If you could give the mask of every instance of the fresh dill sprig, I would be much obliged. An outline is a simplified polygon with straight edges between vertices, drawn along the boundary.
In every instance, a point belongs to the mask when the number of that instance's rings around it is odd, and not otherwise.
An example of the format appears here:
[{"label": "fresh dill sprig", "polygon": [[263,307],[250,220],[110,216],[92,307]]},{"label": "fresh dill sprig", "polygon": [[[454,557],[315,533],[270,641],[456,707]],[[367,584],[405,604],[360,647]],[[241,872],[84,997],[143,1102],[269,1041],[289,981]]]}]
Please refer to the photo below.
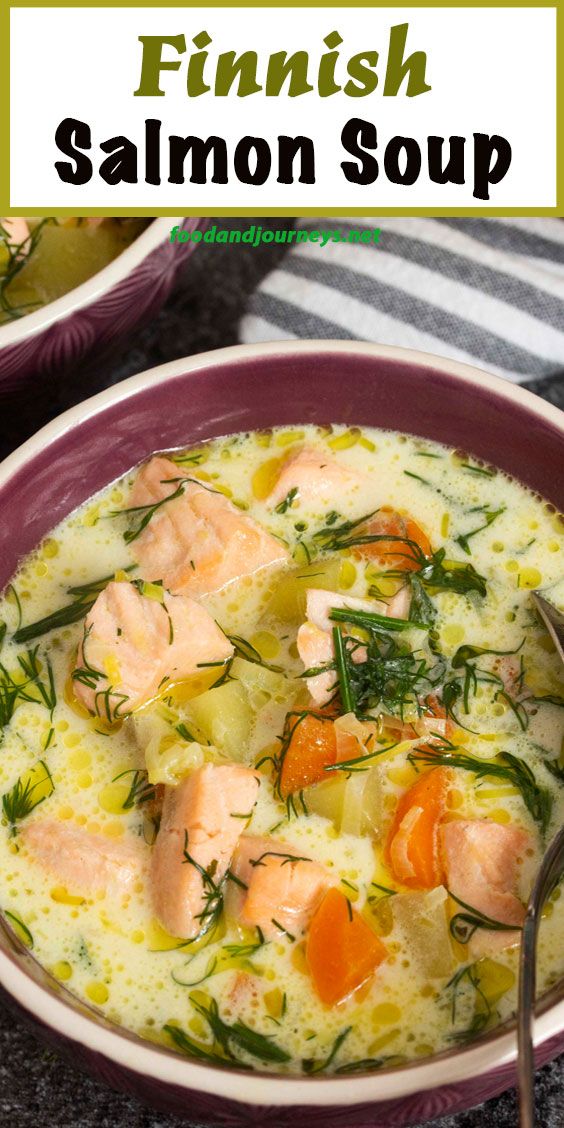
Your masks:
[{"label": "fresh dill sprig", "polygon": [[4,314],[8,320],[14,320],[20,318],[32,309],[36,308],[42,304],[40,300],[15,305],[11,302],[8,291],[23,268],[28,264],[38,245],[45,227],[57,221],[52,217],[46,217],[36,224],[25,239],[18,244],[13,244],[9,231],[0,224],[0,240],[8,254],[8,260],[0,275],[0,312]]},{"label": "fresh dill sprig", "polygon": [[488,505],[480,507],[476,507],[468,512],[479,512],[483,514],[484,518],[484,522],[474,529],[465,534],[461,534],[454,539],[467,555],[471,555],[471,549],[469,543],[470,539],[482,531],[490,527],[494,521],[506,511],[506,507],[503,506],[496,510],[491,510]]},{"label": "fresh dill sprig", "polygon": [[298,487],[293,487],[279,504],[275,506],[275,512],[282,515],[286,513],[291,507],[298,494]]},{"label": "fresh dill sprig", "polygon": [[5,909],[3,914],[9,921],[15,934],[22,943],[29,949],[33,949],[34,945],[34,939],[32,933],[18,915],[10,911]]},{"label": "fresh dill sprig", "polygon": [[197,1012],[208,1024],[214,1039],[214,1043],[219,1046],[227,1058],[231,1060],[235,1059],[234,1048],[265,1062],[276,1063],[284,1063],[291,1060],[290,1055],[273,1041],[271,1035],[266,1035],[254,1030],[239,1020],[231,1024],[227,1023],[220,1017],[217,1001],[212,998],[207,1006],[198,1000],[194,996],[190,996],[190,1001]]},{"label": "fresh dill sprig", "polygon": [[[34,623],[19,627],[13,635],[13,641],[19,644],[31,641],[49,632],[72,624],[84,618],[94,604],[98,596],[115,576],[112,574],[82,585],[67,588],[67,594],[75,597],[73,601]],[[131,565],[122,570],[126,572],[131,571],[135,565]]]},{"label": "fresh dill sprig", "polygon": [[486,478],[492,478],[496,476],[497,471],[493,468],[487,468],[471,464],[472,463],[464,462],[460,464],[460,468],[467,471]]},{"label": "fresh dill sprig", "polygon": [[427,593],[423,584],[416,573],[410,573],[410,579],[411,597],[409,613],[410,620],[421,624],[430,629],[434,625],[437,615],[437,611],[432,600]]},{"label": "fresh dill sprig", "polygon": [[127,769],[113,778],[112,782],[115,782],[129,775],[133,776],[128,794],[122,804],[122,810],[129,810],[142,805],[144,803],[153,801],[156,797],[156,792],[155,785],[149,783],[147,771],[142,769]]},{"label": "fresh dill sprig", "polygon": [[539,824],[542,834],[546,834],[550,822],[553,800],[549,791],[537,783],[535,776],[528,764],[508,752],[500,752],[496,759],[488,761],[475,757],[463,751],[457,751],[455,746],[444,744],[431,750],[424,745],[419,746],[409,753],[407,759],[414,767],[443,765],[472,772],[478,781],[484,778],[495,778],[511,784],[519,791],[528,810],[535,822]]},{"label": "fresh dill sprig", "polygon": [[[333,629],[336,668],[338,676],[340,693],[344,712],[353,712],[361,719],[373,719],[372,715],[375,709],[403,717],[407,706],[421,711],[419,696],[435,684],[444,671],[442,662],[430,669],[425,657],[412,651],[390,634],[385,634],[380,628],[366,627],[368,638],[366,644],[353,637],[342,635],[338,628]],[[355,662],[354,656],[364,646],[367,654],[363,661]]]},{"label": "fresh dill sprig", "polygon": [[24,681],[18,675],[10,673],[0,662],[0,730],[9,724],[17,706],[22,702],[42,704],[49,710],[51,718],[56,704],[56,694],[53,671],[49,660],[45,661],[46,679],[42,678],[42,667],[38,654],[38,647],[18,655],[18,664],[24,676]]},{"label": "fresh dill sprig", "polygon": [[236,1068],[252,1070],[253,1066],[238,1062],[232,1057],[217,1053],[196,1042],[184,1032],[181,1028],[171,1024],[164,1024],[163,1029],[171,1038],[177,1047],[188,1056],[227,1068]]},{"label": "fresh dill sprig", "polygon": [[[424,585],[436,591],[448,591],[466,595],[473,590],[483,597],[486,595],[486,581],[470,563],[446,560],[446,550],[441,548],[427,556],[417,542],[406,536],[387,533],[375,534],[361,533],[362,526],[379,511],[375,510],[354,521],[345,521],[339,526],[326,526],[312,535],[317,546],[330,553],[370,544],[385,542],[390,545],[396,541],[397,548],[387,548],[384,554],[393,557],[403,557]],[[392,568],[389,574],[399,574]]]},{"label": "fresh dill sprig", "polygon": [[202,894],[204,905],[201,912],[194,918],[200,922],[200,926],[197,936],[191,939],[190,944],[200,938],[216,925],[223,911],[225,876],[220,881],[216,881],[217,861],[214,861],[205,869],[189,852],[189,832],[185,830],[183,851],[184,857],[183,864],[190,864],[199,874],[202,880]]},{"label": "fresh dill sprig", "polygon": [[332,621],[349,623],[366,629],[388,633],[395,633],[413,629],[427,630],[425,623],[385,616],[377,613],[345,608],[332,608],[329,612],[329,617]]},{"label": "fresh dill sprig", "polygon": [[457,1007],[461,986],[466,983],[474,990],[476,1000],[472,1019],[468,1026],[465,1030],[455,1031],[450,1035],[450,1040],[456,1042],[465,1042],[472,1039],[489,1025],[492,1015],[492,1009],[489,1001],[480,986],[479,970],[477,964],[470,964],[458,969],[446,985],[445,990],[452,990],[451,1011],[451,1023],[455,1025],[457,1014]]},{"label": "fresh dill sprig", "polygon": [[[495,699],[505,700],[515,714],[521,729],[525,731],[528,726],[529,718],[522,702],[513,699],[505,688],[502,678],[494,672],[480,669],[471,663],[477,658],[486,655],[506,656],[517,654],[524,644],[524,639],[515,649],[507,651],[480,647],[466,644],[458,648],[451,661],[452,670],[461,671],[445,682],[442,688],[442,697],[446,712],[462,728],[471,731],[460,719],[456,710],[459,702],[463,704],[464,711],[467,715],[470,711],[470,698],[476,694],[479,683],[489,684],[496,687]],[[520,683],[524,677],[524,668],[521,664]]]},{"label": "fresh dill sprig", "polygon": [[452,891],[447,889],[449,895],[464,911],[458,912],[450,919],[449,929],[453,938],[462,944],[468,944],[475,933],[478,929],[484,929],[490,931],[503,931],[508,932],[521,930],[521,926],[514,924],[509,924],[493,919],[476,908],[468,904],[456,896]]},{"label": "fresh dill sprig", "polygon": [[[41,759],[28,773],[18,779],[12,788],[2,796],[2,809],[4,818],[10,827],[12,837],[17,833],[17,824],[27,817],[39,805],[54,792],[54,784],[46,763]],[[40,770],[44,773],[36,779],[35,774]]]},{"label": "fresh dill sprig", "polygon": [[325,1059],[318,1061],[314,1059],[303,1059],[301,1064],[303,1072],[311,1076],[326,1071],[335,1059],[341,1047],[353,1028],[352,1025],[343,1029],[335,1039],[328,1055]]},{"label": "fresh dill sprig", "polygon": [[378,1058],[368,1058],[349,1062],[335,1069],[335,1073],[341,1075],[356,1074],[354,1073],[375,1071],[381,1068],[385,1064],[389,1064],[391,1059],[385,1056]]},{"label": "fresh dill sprig", "polygon": [[369,770],[374,760],[387,753],[397,747],[397,742],[392,744],[387,744],[383,747],[358,757],[336,762],[335,764],[325,766],[324,771],[329,773],[343,771],[349,774]]},{"label": "fresh dill sprig", "polygon": [[247,640],[241,636],[232,634],[226,636],[233,645],[235,649],[235,655],[250,663],[259,665],[275,673],[282,673],[284,669],[280,666],[268,663],[262,657],[257,649]]},{"label": "fresh dill sprig", "polygon": [[175,489],[169,494],[155,502],[145,505],[128,507],[120,510],[113,510],[108,514],[108,518],[129,517],[135,515],[133,525],[122,535],[126,544],[131,544],[138,538],[158,511],[165,505],[181,497],[189,484],[196,485],[214,494],[219,492],[199,479],[182,476],[183,477],[165,479],[161,480],[161,485],[173,485],[177,484]]}]

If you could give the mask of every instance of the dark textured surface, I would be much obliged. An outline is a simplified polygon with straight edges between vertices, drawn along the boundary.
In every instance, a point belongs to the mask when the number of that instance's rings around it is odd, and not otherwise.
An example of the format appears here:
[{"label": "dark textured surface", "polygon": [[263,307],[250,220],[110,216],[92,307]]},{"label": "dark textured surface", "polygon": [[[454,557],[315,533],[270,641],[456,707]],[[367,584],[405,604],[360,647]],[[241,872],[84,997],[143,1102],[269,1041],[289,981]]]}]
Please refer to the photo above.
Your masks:
[{"label": "dark textured surface", "polygon": [[[117,381],[153,365],[185,355],[236,343],[239,318],[244,310],[247,297],[262,276],[284,253],[282,248],[265,246],[256,249],[240,245],[227,246],[202,246],[190,262],[183,281],[161,314],[118,356],[88,372],[77,373],[75,385],[66,387],[60,396],[60,410]],[[85,1077],[42,1046],[6,1010],[0,992],[0,1124],[29,1128],[77,1128],[195,1128],[191,1123],[152,1113],[130,1097],[120,1095]],[[564,1128],[564,1058],[540,1071],[537,1080],[537,1124],[543,1128]],[[508,1093],[471,1111],[434,1122],[438,1128],[516,1128],[518,1117],[514,1093]],[[564,374],[559,378],[528,384],[532,390],[564,408]],[[234,221],[233,226],[244,226],[253,220]],[[277,221],[277,227],[288,221]]]}]

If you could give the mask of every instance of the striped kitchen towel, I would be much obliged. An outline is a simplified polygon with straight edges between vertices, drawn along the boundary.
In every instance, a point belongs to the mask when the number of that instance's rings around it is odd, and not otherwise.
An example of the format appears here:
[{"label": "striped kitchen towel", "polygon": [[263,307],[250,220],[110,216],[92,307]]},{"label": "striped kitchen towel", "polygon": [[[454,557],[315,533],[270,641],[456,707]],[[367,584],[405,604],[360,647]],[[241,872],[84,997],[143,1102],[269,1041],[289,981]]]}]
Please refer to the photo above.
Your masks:
[{"label": "striped kitchen towel", "polygon": [[[517,382],[534,381],[564,373],[564,221],[550,218],[351,218],[298,219],[298,229],[342,232],[342,241],[293,243],[284,258],[262,281],[241,324],[241,338],[246,342],[295,338],[348,338],[416,348],[471,363]],[[378,244],[352,241],[350,233],[380,228]]]}]

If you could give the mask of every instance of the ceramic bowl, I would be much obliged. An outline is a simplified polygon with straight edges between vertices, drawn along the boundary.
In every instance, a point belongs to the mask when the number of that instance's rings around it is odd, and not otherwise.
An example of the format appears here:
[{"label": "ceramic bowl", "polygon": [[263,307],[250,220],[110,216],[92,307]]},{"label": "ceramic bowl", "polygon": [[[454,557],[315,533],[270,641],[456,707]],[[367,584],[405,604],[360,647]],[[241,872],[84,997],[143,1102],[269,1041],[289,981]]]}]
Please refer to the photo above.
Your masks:
[{"label": "ceramic bowl", "polygon": [[[280,425],[339,422],[397,429],[460,448],[503,469],[562,509],[564,492],[561,470],[564,445],[564,414],[523,389],[470,367],[421,353],[352,342],[308,341],[237,347],[174,362],[135,377],[74,408],[49,425],[6,460],[0,468],[0,590],[11,577],[21,558],[75,507],[154,450],[198,442],[227,433]],[[143,1041],[112,1024],[57,985],[21,947],[7,927],[0,930],[0,981],[11,1003],[45,1037],[97,1076],[182,1119],[239,1128],[267,1125],[271,1128],[391,1128],[420,1122],[473,1105],[515,1083],[516,1035],[511,1022],[465,1047],[379,1073],[308,1078],[246,1073],[204,1065]],[[534,1030],[538,1065],[564,1049],[564,986],[562,982],[540,1001]]]},{"label": "ceramic bowl", "polygon": [[89,355],[98,354],[148,320],[164,303],[180,270],[197,243],[174,244],[170,242],[170,229],[176,224],[188,230],[205,229],[209,221],[196,218],[166,218],[154,219],[136,240],[103,269],[60,298],[17,320],[0,325],[0,408],[4,401],[33,391],[35,395],[48,392],[50,385]]}]

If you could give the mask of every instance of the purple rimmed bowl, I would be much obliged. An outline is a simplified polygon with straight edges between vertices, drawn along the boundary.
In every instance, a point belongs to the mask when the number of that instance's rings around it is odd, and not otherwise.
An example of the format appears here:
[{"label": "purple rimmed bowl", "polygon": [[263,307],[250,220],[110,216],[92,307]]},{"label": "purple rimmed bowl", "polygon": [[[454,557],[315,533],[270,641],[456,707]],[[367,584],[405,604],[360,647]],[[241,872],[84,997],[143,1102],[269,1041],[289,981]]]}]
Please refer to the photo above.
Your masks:
[{"label": "purple rimmed bowl", "polygon": [[[237,347],[174,362],[129,379],[59,417],[0,465],[0,591],[23,558],[71,510],[153,451],[201,441],[231,432],[281,425],[339,422],[391,428],[442,442],[496,465],[562,509],[564,502],[561,468],[564,445],[564,415],[552,406],[516,386],[462,364],[413,351],[352,342],[289,342]],[[271,1128],[388,1128],[412,1124],[466,1108],[498,1093],[515,1082],[516,1034],[511,1022],[465,1047],[378,1073],[331,1077],[283,1077],[218,1068],[193,1061],[127,1033],[62,989],[18,943],[7,927],[0,927],[0,981],[13,1007],[46,1039],[100,1078],[170,1113],[230,1128],[267,1125]],[[534,1025],[537,1065],[564,1051],[564,981],[540,1000]]]},{"label": "purple rimmed bowl", "polygon": [[109,348],[155,314],[165,301],[188,254],[198,245],[190,241],[179,245],[170,242],[170,230],[175,224],[190,232],[197,228],[204,231],[210,221],[196,218],[177,217],[154,219],[143,232],[108,265],[66,294],[17,320],[0,325],[0,408],[4,401],[30,392],[48,398],[49,389],[72,366]]}]

